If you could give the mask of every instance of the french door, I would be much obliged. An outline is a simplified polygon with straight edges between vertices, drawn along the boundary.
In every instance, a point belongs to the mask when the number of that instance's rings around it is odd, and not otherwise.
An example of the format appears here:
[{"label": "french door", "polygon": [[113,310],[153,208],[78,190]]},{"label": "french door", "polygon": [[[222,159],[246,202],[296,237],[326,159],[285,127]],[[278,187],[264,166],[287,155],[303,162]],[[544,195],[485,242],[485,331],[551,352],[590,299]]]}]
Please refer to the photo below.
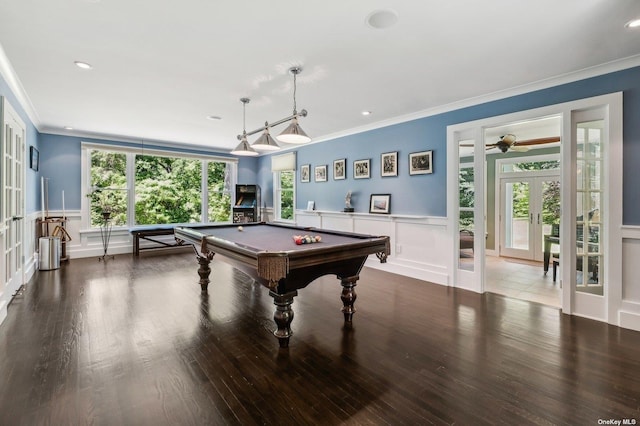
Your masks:
[{"label": "french door", "polygon": [[2,203],[0,245],[3,251],[1,264],[2,268],[2,286],[0,290],[0,307],[6,307],[12,295],[24,282],[23,263],[24,215],[25,205],[24,189],[25,171],[25,152],[26,148],[25,139],[25,125],[12,108],[4,97],[3,97],[1,118],[2,126],[2,136],[0,140],[0,150],[2,157],[2,175],[0,179],[2,190]]},{"label": "french door", "polygon": [[500,225],[500,255],[535,261],[543,261],[544,236],[551,234],[552,225],[559,220],[560,196],[559,174],[554,176],[530,177],[502,178],[500,184],[501,202]]}]

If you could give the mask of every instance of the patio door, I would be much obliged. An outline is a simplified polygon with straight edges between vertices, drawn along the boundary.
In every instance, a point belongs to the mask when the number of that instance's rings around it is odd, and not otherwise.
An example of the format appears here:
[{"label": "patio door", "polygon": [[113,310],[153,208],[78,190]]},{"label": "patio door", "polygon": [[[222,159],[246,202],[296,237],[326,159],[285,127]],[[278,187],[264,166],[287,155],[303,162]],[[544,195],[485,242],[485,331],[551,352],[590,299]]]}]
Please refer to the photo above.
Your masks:
[{"label": "patio door", "polygon": [[559,222],[560,198],[560,184],[559,175],[554,176],[505,178],[501,179],[500,190],[501,195],[500,232],[501,237],[500,248],[500,255],[534,261],[543,261],[544,236],[551,233],[552,225]]},{"label": "patio door", "polygon": [[0,138],[0,151],[2,155],[2,175],[0,179],[2,190],[2,201],[0,242],[3,252],[0,264],[2,272],[2,285],[0,289],[0,316],[7,305],[12,295],[24,282],[23,261],[24,218],[25,202],[24,192],[25,168],[25,126],[8,102],[3,97],[1,110],[2,134]]}]

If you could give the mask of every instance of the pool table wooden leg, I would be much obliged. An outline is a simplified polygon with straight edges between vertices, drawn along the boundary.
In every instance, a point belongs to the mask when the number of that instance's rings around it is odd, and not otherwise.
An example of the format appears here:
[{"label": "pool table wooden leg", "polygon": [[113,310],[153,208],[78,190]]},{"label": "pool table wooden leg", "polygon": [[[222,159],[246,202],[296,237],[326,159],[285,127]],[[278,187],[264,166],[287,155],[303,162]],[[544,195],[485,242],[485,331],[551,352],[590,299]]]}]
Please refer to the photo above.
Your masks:
[{"label": "pool table wooden leg", "polygon": [[215,253],[211,252],[207,252],[202,254],[198,253],[194,248],[199,265],[198,274],[200,277],[199,283],[201,287],[201,292],[206,293],[208,288],[208,285],[210,281],[209,278],[211,271],[210,267],[210,263]]},{"label": "pool table wooden leg", "polygon": [[273,297],[276,310],[274,314],[274,318],[277,328],[273,333],[278,339],[280,348],[287,348],[289,343],[289,338],[293,333],[290,327],[290,325],[293,319],[294,315],[291,305],[293,302],[293,298],[298,294],[297,291],[280,295],[271,291],[270,294]]},{"label": "pool table wooden leg", "polygon": [[341,311],[343,312],[345,322],[351,322],[353,315],[356,311],[354,304],[357,297],[356,293],[354,289],[359,276],[354,276],[345,278],[340,277],[343,290],[342,289],[341,299],[343,303],[343,307]]}]

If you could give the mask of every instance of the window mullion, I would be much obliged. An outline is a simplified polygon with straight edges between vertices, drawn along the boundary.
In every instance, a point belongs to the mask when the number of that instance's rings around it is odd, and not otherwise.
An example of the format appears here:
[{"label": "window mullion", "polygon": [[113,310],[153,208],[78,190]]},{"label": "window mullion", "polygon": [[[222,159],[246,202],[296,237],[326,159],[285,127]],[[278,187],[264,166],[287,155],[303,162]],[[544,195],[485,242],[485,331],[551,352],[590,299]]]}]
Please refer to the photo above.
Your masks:
[{"label": "window mullion", "polygon": [[126,173],[128,196],[128,207],[127,222],[128,226],[132,226],[136,224],[135,215],[135,177],[136,163],[135,165],[136,153],[128,153],[126,159],[127,157]]}]

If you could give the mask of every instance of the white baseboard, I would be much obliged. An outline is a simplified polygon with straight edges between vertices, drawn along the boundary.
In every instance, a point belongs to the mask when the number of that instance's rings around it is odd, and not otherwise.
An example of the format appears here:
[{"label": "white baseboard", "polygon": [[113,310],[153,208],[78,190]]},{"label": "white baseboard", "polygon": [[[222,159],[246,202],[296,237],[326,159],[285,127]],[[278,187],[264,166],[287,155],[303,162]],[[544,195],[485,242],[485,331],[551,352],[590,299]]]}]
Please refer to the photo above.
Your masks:
[{"label": "white baseboard", "polygon": [[1,300],[0,301],[0,323],[1,325],[6,318],[7,316],[7,304],[5,301]]},{"label": "white baseboard", "polygon": [[619,316],[618,325],[623,328],[632,329],[630,330],[640,331],[640,314],[632,312],[619,311]]},{"label": "white baseboard", "polygon": [[421,267],[414,267],[389,260],[385,263],[381,263],[375,257],[371,256],[366,262],[365,266],[375,269],[409,277],[428,282],[447,286],[449,282],[449,276],[446,271],[446,268],[435,267],[431,268],[421,265]]}]

